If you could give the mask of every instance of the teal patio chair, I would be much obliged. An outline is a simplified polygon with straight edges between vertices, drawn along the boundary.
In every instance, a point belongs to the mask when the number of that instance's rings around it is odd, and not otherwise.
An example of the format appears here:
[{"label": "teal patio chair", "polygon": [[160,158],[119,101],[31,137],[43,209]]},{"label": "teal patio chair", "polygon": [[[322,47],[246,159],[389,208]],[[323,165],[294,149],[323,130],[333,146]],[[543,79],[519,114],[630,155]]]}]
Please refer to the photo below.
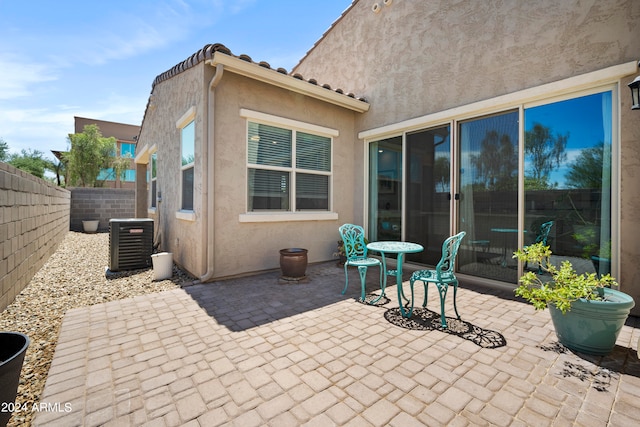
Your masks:
[{"label": "teal patio chair", "polygon": [[[538,232],[535,240],[532,244],[541,243],[545,246],[549,245],[548,244],[548,237],[551,229],[554,223],[554,220],[542,223]],[[539,275],[543,273],[541,265],[539,263],[537,272]],[[525,271],[529,263],[525,262],[524,267]],[[523,247],[527,248],[528,246]]]},{"label": "teal patio chair", "polygon": [[364,229],[360,226],[352,224],[345,224],[339,227],[339,233],[344,243],[344,247],[346,256],[346,261],[344,265],[345,275],[345,286],[342,292],[344,296],[348,286],[348,266],[357,266],[361,282],[361,294],[360,301],[365,302],[365,285],[366,275],[368,267],[378,266],[380,270],[380,286],[382,293],[379,299],[384,295],[384,288],[382,279],[383,273],[382,262],[375,258],[368,257],[368,251],[365,240]]},{"label": "teal patio chair", "polygon": [[463,231],[446,239],[443,243],[442,248],[442,256],[434,270],[419,270],[414,272],[410,278],[411,298],[411,307],[409,313],[409,318],[413,310],[414,302],[414,284],[417,280],[423,282],[424,288],[424,301],[421,307],[426,307],[428,296],[428,283],[434,283],[438,290],[440,298],[441,318],[441,324],[443,328],[447,328],[445,313],[445,300],[449,285],[453,285],[454,289],[453,298],[453,304],[456,316],[460,319],[457,309],[456,300],[458,281],[454,273],[455,269],[455,261],[462,239],[467,233]]}]

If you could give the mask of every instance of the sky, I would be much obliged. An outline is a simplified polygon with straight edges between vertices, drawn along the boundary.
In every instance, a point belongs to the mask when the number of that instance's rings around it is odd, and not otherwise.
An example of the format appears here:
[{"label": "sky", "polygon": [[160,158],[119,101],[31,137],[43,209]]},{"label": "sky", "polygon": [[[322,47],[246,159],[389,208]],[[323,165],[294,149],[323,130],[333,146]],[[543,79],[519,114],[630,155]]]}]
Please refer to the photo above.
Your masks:
[{"label": "sky", "polygon": [[208,44],[223,43],[234,55],[247,54],[256,62],[266,61],[274,68],[292,69],[351,4],[352,0],[323,0],[319,2],[304,0],[126,0],[95,1],[61,0],[0,0],[0,139],[7,143],[12,154],[24,150],[39,150],[53,160],[50,150],[68,150],[68,134],[74,133],[74,116],[140,125],[155,77],[183,61]]}]

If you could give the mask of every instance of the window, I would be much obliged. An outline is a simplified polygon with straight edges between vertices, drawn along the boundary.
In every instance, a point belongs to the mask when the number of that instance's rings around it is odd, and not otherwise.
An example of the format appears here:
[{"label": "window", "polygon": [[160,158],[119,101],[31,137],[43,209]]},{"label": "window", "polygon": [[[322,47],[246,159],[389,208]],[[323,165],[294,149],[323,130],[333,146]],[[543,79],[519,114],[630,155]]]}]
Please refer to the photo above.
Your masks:
[{"label": "window", "polygon": [[150,208],[156,208],[157,194],[157,153],[153,153],[151,156],[150,169],[151,182],[150,189]]},{"label": "window", "polygon": [[614,148],[613,129],[615,122],[612,107],[612,91],[603,91],[525,109],[525,148],[524,177],[526,244],[541,236],[542,224],[552,222],[553,226],[545,237],[555,256],[573,258],[572,263],[576,265],[576,259],[582,258],[600,274],[611,273],[612,245],[612,171],[614,163],[612,152]]},{"label": "window", "polygon": [[126,143],[122,142],[120,146],[120,156],[123,157],[130,156],[128,157],[134,158],[135,156],[135,149],[136,145],[132,143]]},{"label": "window", "polygon": [[96,180],[99,181],[114,181],[115,179],[115,173],[113,169],[114,168],[108,168],[106,169],[101,169]]},{"label": "window", "polygon": [[193,211],[194,189],[194,172],[195,150],[195,123],[192,119],[188,124],[181,129],[181,158],[182,198],[181,209]]},{"label": "window", "polygon": [[128,182],[135,182],[136,171],[132,169],[129,169],[122,171],[120,178],[121,181]]},{"label": "window", "polygon": [[271,211],[290,212],[313,211],[329,211],[331,207],[330,198],[330,187],[332,156],[332,141],[330,137],[288,128],[250,121],[248,125],[248,212]]}]

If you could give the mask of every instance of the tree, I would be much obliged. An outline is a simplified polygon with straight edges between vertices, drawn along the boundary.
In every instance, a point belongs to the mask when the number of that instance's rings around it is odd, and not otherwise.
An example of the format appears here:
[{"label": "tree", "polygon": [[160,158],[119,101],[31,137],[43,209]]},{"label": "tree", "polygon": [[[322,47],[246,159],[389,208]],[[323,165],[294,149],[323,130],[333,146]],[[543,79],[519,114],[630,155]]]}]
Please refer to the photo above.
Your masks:
[{"label": "tree", "polygon": [[8,155],[8,150],[9,148],[7,143],[1,138],[0,139],[0,161],[4,161],[7,159]]},{"label": "tree", "polygon": [[63,186],[63,184],[66,185],[66,170],[67,170],[65,162],[61,161],[56,161],[58,162],[53,163],[53,167],[52,171],[55,173],[56,177],[56,182],[58,186]]},{"label": "tree", "polygon": [[101,170],[112,167],[115,161],[116,141],[114,137],[107,138],[103,137],[98,126],[94,124],[84,126],[82,133],[69,135],[71,147],[65,158],[68,168],[70,183],[68,184],[84,187],[95,187],[97,183],[97,178]]},{"label": "tree", "polygon": [[436,158],[434,166],[434,178],[436,178],[436,182],[441,185],[442,192],[447,191],[448,185],[450,181],[450,162],[448,158],[443,156],[439,156],[441,157]]},{"label": "tree", "polygon": [[45,170],[54,170],[54,166],[53,162],[45,158],[44,157],[44,153],[38,150],[30,150],[32,149],[25,150],[23,149],[20,154],[10,154],[7,163],[15,167],[15,168],[23,170],[39,178],[44,178]]},{"label": "tree", "polygon": [[548,181],[550,172],[560,165],[567,157],[565,152],[569,134],[561,135],[554,135],[550,128],[546,127],[539,123],[534,123],[533,128],[525,132],[525,155],[529,157],[531,166],[525,173],[528,182],[536,183],[536,187],[551,187]]},{"label": "tree", "polygon": [[602,189],[602,180],[604,153],[604,143],[601,142],[596,146],[584,149],[580,153],[570,165],[569,170],[565,175],[567,188]]},{"label": "tree", "polygon": [[513,190],[517,188],[517,182],[518,160],[517,152],[508,134],[500,135],[497,131],[491,130],[486,133],[484,138],[481,143],[481,149],[480,154],[471,156],[471,161],[477,170],[478,178],[483,181],[484,189],[495,190]]}]

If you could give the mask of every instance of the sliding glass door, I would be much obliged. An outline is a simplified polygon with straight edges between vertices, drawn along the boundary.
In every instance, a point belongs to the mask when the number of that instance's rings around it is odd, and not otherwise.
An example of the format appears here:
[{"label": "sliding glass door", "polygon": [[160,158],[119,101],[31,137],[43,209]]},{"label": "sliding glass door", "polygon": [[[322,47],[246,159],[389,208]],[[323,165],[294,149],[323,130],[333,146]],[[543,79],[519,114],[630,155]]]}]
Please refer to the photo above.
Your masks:
[{"label": "sliding glass door", "polygon": [[369,240],[389,240],[396,241],[401,240],[402,226],[402,137],[393,137],[370,144],[370,179],[369,210],[370,214],[369,229]]},{"label": "sliding glass door", "polygon": [[556,260],[569,259],[580,272],[588,271],[603,274],[611,272],[612,206],[611,192],[612,154],[612,92],[603,92],[525,109],[524,217],[525,243],[543,239],[550,246]]},{"label": "sliding glass door", "polygon": [[406,215],[404,239],[413,242],[421,243],[426,250],[422,252],[408,255],[407,260],[418,263],[434,265],[439,261],[442,242],[449,236],[450,230],[451,178],[451,159],[450,130],[449,125],[437,128],[408,133],[406,137],[406,200],[405,207]]},{"label": "sliding glass door", "polygon": [[465,121],[459,124],[459,167],[458,171],[459,195],[457,230],[466,232],[463,249],[460,251],[458,263],[460,271],[471,275],[512,282],[517,278],[516,265],[510,255],[517,246],[518,235],[518,110],[496,115]]},{"label": "sliding glass door", "polygon": [[612,220],[615,216],[612,207],[612,167],[616,145],[613,124],[616,120],[612,108],[612,91],[602,91],[530,105],[517,105],[509,111],[458,120],[454,117],[448,124],[408,131],[396,137],[370,142],[369,147],[369,239],[374,240],[404,240],[422,244],[426,251],[406,257],[409,261],[431,266],[439,262],[441,243],[450,235],[464,230],[467,234],[458,253],[457,272],[471,276],[516,284],[520,268],[511,255],[519,246],[541,241],[552,247],[554,263],[568,258],[582,271],[609,273],[614,257],[612,242],[616,237],[612,230]]}]

